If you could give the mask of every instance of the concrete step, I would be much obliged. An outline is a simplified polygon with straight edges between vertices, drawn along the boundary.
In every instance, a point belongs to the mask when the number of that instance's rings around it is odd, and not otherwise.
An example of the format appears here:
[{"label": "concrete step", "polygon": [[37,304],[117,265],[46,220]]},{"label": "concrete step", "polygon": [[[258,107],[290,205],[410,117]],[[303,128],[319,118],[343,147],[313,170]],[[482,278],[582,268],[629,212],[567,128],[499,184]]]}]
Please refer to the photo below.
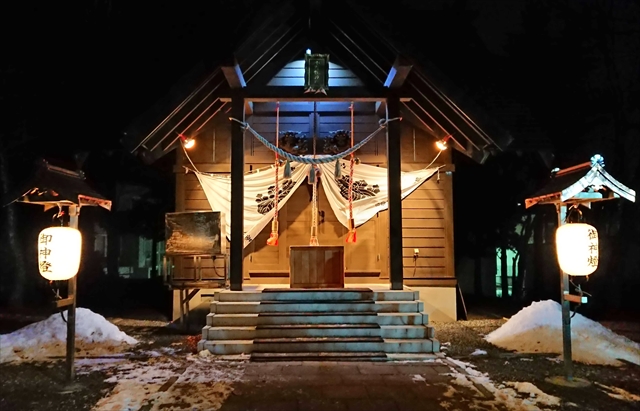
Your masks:
[{"label": "concrete step", "polygon": [[269,314],[209,314],[207,317],[207,325],[212,326],[246,326],[269,325],[298,324],[360,324],[364,323],[371,324],[377,324],[377,318],[376,313],[312,313],[308,314],[300,313],[271,313]]},{"label": "concrete step", "polygon": [[378,313],[377,318],[377,322],[380,326],[393,325],[419,325],[428,324],[428,317],[425,313],[416,312],[414,313]]},{"label": "concrete step", "polygon": [[201,340],[198,344],[198,351],[207,350],[216,355],[250,354],[254,349],[253,340],[229,340],[219,341]]},{"label": "concrete step", "polygon": [[247,301],[261,301],[265,300],[276,301],[293,301],[334,300],[346,301],[373,300],[374,293],[369,289],[360,289],[350,288],[348,289],[266,289],[260,291],[232,291],[226,290],[215,293],[215,300],[222,302]]},{"label": "concrete step", "polygon": [[380,334],[382,338],[403,339],[418,339],[433,338],[435,333],[434,327],[422,325],[384,325],[380,327]]},{"label": "concrete step", "polygon": [[336,337],[332,338],[318,337],[304,337],[302,338],[284,338],[262,339],[255,339],[252,352],[281,353],[304,352],[360,352],[383,351],[384,341],[379,337],[360,337],[356,338],[348,337]]},{"label": "concrete step", "polygon": [[253,353],[251,356],[251,361],[261,362],[280,361],[386,361],[388,356],[383,352],[296,352],[294,353]]},{"label": "concrete step", "polygon": [[253,352],[268,353],[334,352],[384,352],[390,354],[401,354],[405,353],[428,354],[440,352],[440,343],[434,339],[393,339],[367,338],[358,338],[285,338],[250,340],[201,340],[198,345],[199,350],[208,350],[212,353],[218,355],[248,354]]},{"label": "concrete step", "polygon": [[402,290],[385,290],[381,291],[373,291],[373,300],[378,301],[414,301],[419,300],[419,291]]},{"label": "concrete step", "polygon": [[211,303],[211,312],[224,314],[229,313],[233,314],[248,313],[292,312],[361,312],[365,311],[382,312],[418,312],[423,310],[423,303],[420,301],[385,301],[375,302],[371,300],[367,301],[348,302],[331,300],[320,300],[316,301],[273,301],[251,302],[215,302]]},{"label": "concrete step", "polygon": [[[240,340],[260,338],[281,338],[286,337],[290,338],[305,337],[375,337],[380,336],[380,327],[376,324],[318,324],[310,325],[298,324],[288,325],[264,325],[240,327],[227,326],[225,327],[213,327],[205,326],[203,329],[202,338],[206,340]],[[403,338],[407,335],[401,334],[390,334],[389,337]]]},{"label": "concrete step", "polygon": [[301,312],[375,312],[375,305],[373,301],[365,302],[314,302],[308,301],[302,302],[294,301],[290,302],[274,301],[266,302],[215,302],[211,304],[211,312],[220,313],[265,313],[288,312],[288,313]]},{"label": "concrete step", "polygon": [[434,339],[384,339],[384,347],[383,349],[385,353],[432,353],[440,351],[440,345],[438,341]]},{"label": "concrete step", "polygon": [[211,314],[207,315],[207,325],[212,326],[251,326],[273,324],[360,324],[364,323],[368,324],[391,325],[419,325],[428,324],[428,318],[426,314],[420,313],[381,313],[367,312],[353,313],[320,312],[318,313],[274,313],[252,314]]}]

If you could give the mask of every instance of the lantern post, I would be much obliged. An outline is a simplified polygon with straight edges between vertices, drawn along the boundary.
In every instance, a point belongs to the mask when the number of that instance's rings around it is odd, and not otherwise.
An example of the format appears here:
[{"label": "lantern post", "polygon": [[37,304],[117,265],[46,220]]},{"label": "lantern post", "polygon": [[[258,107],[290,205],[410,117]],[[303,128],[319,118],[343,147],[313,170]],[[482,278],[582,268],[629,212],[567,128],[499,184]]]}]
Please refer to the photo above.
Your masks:
[{"label": "lantern post", "polygon": [[[74,171],[51,165],[45,159],[37,163],[37,170],[32,180],[15,191],[7,195],[4,202],[18,202],[42,205],[46,211],[54,207],[68,207],[69,220],[68,227],[53,227],[43,230],[38,241],[38,264],[41,275],[49,281],[68,281],[68,297],[55,302],[56,309],[67,309],[66,373],[69,383],[75,379],[75,341],[77,289],[76,280],[80,263],[82,238],[78,230],[78,217],[82,206],[98,206],[111,211],[112,203],[92,189],[86,182],[83,171]],[[71,390],[75,389],[72,385]]]},{"label": "lantern post", "polygon": [[[565,377],[566,381],[573,381],[572,343],[571,340],[571,324],[570,301],[566,298],[570,293],[570,288],[569,275],[560,267],[561,279],[561,296],[562,318],[563,357]],[[567,207],[563,205],[556,204],[556,207],[558,219],[558,229],[565,223]]]},{"label": "lantern post", "polygon": [[[547,379],[551,383],[575,387],[586,386],[590,383],[583,379],[575,378],[572,358],[570,302],[585,304],[588,300],[579,289],[579,295],[571,295],[569,275],[582,276],[590,275],[597,268],[598,258],[598,245],[597,232],[594,227],[582,224],[568,224],[574,226],[569,229],[565,224],[568,211],[567,207],[576,207],[580,204],[590,208],[591,203],[622,198],[635,202],[636,192],[619,182],[604,169],[604,158],[597,153],[587,162],[563,169],[554,169],[550,181],[533,196],[525,200],[526,209],[537,204],[551,204],[555,206],[558,219],[558,228],[556,232],[556,248],[560,272],[562,319],[564,377],[555,377]],[[582,231],[583,238],[576,237]]]},{"label": "lantern post", "polygon": [[[76,314],[76,294],[77,276],[75,275],[68,280],[68,299],[70,299],[68,307],[67,326],[66,357],[67,377],[69,381],[73,381],[75,378],[75,369],[74,365],[75,355],[75,336]],[[78,223],[79,207],[75,205],[71,205],[69,208],[69,227],[78,230]]]}]

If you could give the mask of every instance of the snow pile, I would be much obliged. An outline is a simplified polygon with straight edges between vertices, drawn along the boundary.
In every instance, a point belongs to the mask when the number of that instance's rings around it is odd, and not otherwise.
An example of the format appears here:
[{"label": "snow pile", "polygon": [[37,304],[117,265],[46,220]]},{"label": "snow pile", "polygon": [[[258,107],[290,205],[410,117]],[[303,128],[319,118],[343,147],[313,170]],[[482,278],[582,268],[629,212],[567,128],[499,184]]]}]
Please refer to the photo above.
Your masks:
[{"label": "snow pile", "polygon": [[[448,361],[454,364],[449,375],[453,377],[452,383],[471,391],[474,396],[470,398],[463,393],[459,393],[453,386],[449,386],[447,391],[442,395],[447,399],[439,404],[446,409],[454,407],[451,401],[456,397],[469,398],[472,404],[467,404],[468,409],[487,409],[484,407],[494,410],[505,408],[512,411],[529,411],[552,410],[558,407],[561,403],[560,398],[545,393],[529,382],[508,382],[497,385],[490,379],[486,373],[482,373],[474,369],[472,364],[449,358]],[[482,393],[479,386],[494,397],[489,399]]]},{"label": "snow pile", "polygon": [[[46,359],[51,357],[64,356],[66,352],[66,344],[67,324],[62,318],[60,314],[54,314],[45,320],[31,324],[9,334],[0,335],[0,363],[22,360]],[[125,349],[132,345],[137,344],[137,340],[120,331],[118,327],[108,321],[102,316],[84,308],[76,308],[76,355],[80,356],[89,355],[100,355],[116,353]]]},{"label": "snow pile", "polygon": [[[218,410],[233,391],[231,384],[240,380],[244,372],[244,364],[221,364],[203,357],[190,355],[185,361],[160,357],[151,358],[145,362],[129,362],[113,366],[107,371],[112,375],[104,381],[116,384],[111,393],[96,404],[92,411],[137,411],[143,408],[152,411],[180,409],[187,409],[193,411]],[[82,373],[105,369],[104,365],[87,364]]]},{"label": "snow pile", "polygon": [[[553,300],[547,300],[534,303],[518,312],[499,328],[485,337],[488,342],[505,349],[526,353],[562,353],[562,334],[561,305]],[[574,360],[588,364],[621,365],[619,358],[640,365],[640,345],[625,337],[617,334],[600,324],[577,313],[571,320],[572,336],[572,356]]]}]

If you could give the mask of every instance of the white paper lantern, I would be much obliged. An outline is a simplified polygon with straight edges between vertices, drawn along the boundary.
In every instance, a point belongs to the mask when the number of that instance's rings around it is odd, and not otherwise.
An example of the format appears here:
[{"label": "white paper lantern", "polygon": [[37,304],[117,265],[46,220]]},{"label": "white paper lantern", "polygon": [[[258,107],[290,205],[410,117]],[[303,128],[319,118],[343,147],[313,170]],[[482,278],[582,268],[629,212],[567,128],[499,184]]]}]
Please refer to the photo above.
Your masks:
[{"label": "white paper lantern", "polygon": [[48,280],[68,280],[77,274],[80,264],[82,240],[81,234],[77,229],[69,227],[50,227],[41,231],[38,238],[38,256],[39,270],[41,275]]},{"label": "white paper lantern", "polygon": [[556,232],[556,245],[558,260],[560,267],[565,273],[575,276],[587,276],[591,274],[596,270],[598,265],[599,251],[598,234],[596,228],[588,224],[580,223],[569,223],[558,228]]}]

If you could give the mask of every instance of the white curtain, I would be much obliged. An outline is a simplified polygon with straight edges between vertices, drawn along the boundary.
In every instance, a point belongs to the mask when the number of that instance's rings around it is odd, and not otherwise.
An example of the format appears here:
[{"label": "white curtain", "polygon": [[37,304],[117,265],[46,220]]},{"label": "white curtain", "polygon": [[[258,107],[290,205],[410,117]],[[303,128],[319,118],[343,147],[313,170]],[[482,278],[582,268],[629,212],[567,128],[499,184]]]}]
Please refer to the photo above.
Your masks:
[{"label": "white curtain", "polygon": [[[273,199],[273,188],[275,181],[275,166],[245,174],[244,189],[244,243],[245,247],[255,238],[272,219],[274,214]],[[353,213],[356,226],[360,226],[378,213],[388,208],[387,168],[363,164],[354,165]],[[349,160],[340,160],[341,177],[335,178],[335,163],[319,164],[322,187],[337,218],[348,229],[349,217],[348,188]],[[229,175],[215,175],[195,172],[213,211],[222,211],[225,216],[227,237],[230,237],[230,216],[231,180]],[[284,180],[284,167],[279,167],[279,208],[283,207],[295,191],[309,174],[311,165],[293,162],[291,180]],[[401,195],[403,199],[438,171],[437,167],[410,172],[401,172]]]},{"label": "white curtain", "polygon": [[[255,172],[245,174],[244,185],[244,248],[252,241],[273,218],[275,211],[273,204],[273,193],[268,189],[275,185],[275,166]],[[197,177],[204,191],[212,210],[224,213],[226,224],[225,231],[230,239],[231,179],[229,175],[212,175],[195,172]],[[292,164],[292,175],[290,180],[284,181],[284,167],[279,167],[279,185],[281,196],[279,196],[279,208],[283,207],[308,174],[311,165],[297,164]],[[259,195],[261,199],[267,198],[263,201],[257,201]]]},{"label": "white curtain", "polygon": [[[354,165],[353,177],[354,181],[352,198],[353,216],[356,227],[362,225],[379,212],[388,209],[388,195],[387,172],[386,168],[362,164]],[[341,174],[340,178],[335,178],[335,163],[324,164],[320,165],[323,177],[321,182],[326,195],[337,218],[348,229],[349,217],[348,186],[349,167],[350,161],[341,160]],[[438,167],[409,172],[401,172],[401,198],[403,199],[410,194],[435,173],[438,171]]]}]

